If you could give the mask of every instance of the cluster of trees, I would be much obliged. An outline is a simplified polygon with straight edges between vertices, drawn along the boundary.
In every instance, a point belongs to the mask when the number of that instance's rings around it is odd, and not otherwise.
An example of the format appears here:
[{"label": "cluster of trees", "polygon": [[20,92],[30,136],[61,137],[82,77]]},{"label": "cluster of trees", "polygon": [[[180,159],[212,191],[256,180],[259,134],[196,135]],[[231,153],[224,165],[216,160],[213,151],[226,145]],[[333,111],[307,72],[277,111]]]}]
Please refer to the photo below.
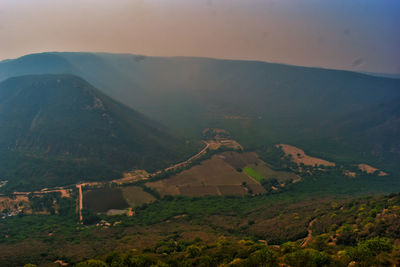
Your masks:
[{"label": "cluster of trees", "polygon": [[[283,200],[277,193],[274,197],[265,195],[253,197],[207,197],[203,198],[165,197],[139,209],[134,217],[117,216],[106,220],[111,223],[115,220],[121,221],[121,227],[140,224],[145,225],[157,224],[180,214],[186,214],[178,223],[186,225],[210,226],[218,230],[218,236],[226,236],[217,243],[203,242],[199,238],[189,241],[177,233],[164,239],[156,245],[141,251],[131,250],[125,253],[113,253],[107,256],[96,255],[97,259],[89,259],[95,255],[88,255],[86,261],[80,262],[78,266],[276,266],[276,264],[284,264],[292,266],[346,266],[350,263],[354,266],[393,266],[400,258],[400,222],[400,194],[391,194],[384,196],[366,197],[337,202],[333,200],[323,203],[313,204],[309,210],[310,202],[282,203],[273,200]],[[61,216],[47,216],[42,218],[46,224],[57,226],[58,232],[65,232],[68,239],[83,238],[81,242],[97,237],[89,235],[85,237],[73,226],[67,231],[66,225]],[[33,223],[34,216],[20,217],[19,223],[25,222],[22,228],[34,228],[36,237],[50,239],[46,234],[42,236],[37,235],[49,227],[44,224]],[[1,232],[6,233],[11,237],[17,234],[15,227],[18,218],[13,218],[14,222],[8,225],[8,229],[0,227]],[[312,230],[312,237],[305,247],[300,246],[307,233],[307,228]],[[124,228],[113,228],[115,232],[115,243],[122,237],[118,235]],[[261,239],[268,240],[270,247],[257,241]],[[97,231],[88,226],[85,231]],[[309,225],[311,218],[315,219],[313,225]],[[293,209],[297,215],[293,217]],[[256,229],[264,229],[262,233]],[[240,238],[246,239],[238,242]]]},{"label": "cluster of trees", "polygon": [[280,246],[270,246],[249,240],[231,241],[222,238],[216,243],[205,243],[200,238],[196,238],[193,242],[177,241],[164,241],[151,248],[145,249],[140,252],[133,250],[123,253],[112,252],[98,259],[90,259],[76,264],[77,267],[122,267],[124,266],[133,267],[200,266],[208,267],[211,266],[235,266],[252,267],[267,266],[271,267],[276,266],[310,267],[335,266],[386,266],[391,266],[398,263],[396,257],[400,256],[399,252],[395,250],[390,240],[386,238],[375,238],[366,240],[350,247],[327,249],[316,248],[315,244],[303,249],[298,242],[287,242]]},{"label": "cluster of trees", "polygon": [[58,191],[53,193],[47,193],[40,195],[32,195],[34,194],[29,195],[29,199],[30,205],[34,213],[35,212],[42,211],[46,211],[53,215],[56,213],[55,207],[55,203],[56,203],[61,199],[61,195]]}]

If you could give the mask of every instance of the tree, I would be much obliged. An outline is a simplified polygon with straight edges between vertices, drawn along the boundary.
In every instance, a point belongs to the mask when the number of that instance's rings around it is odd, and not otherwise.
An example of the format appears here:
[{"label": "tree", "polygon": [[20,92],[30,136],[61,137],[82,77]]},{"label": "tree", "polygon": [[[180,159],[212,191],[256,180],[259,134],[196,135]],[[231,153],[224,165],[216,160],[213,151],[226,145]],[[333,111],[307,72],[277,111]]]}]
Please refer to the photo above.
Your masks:
[{"label": "tree", "polygon": [[291,266],[296,267],[321,267],[329,265],[331,261],[331,258],[324,252],[319,252],[313,249],[302,249],[285,255],[284,258],[284,262]]},{"label": "tree", "polygon": [[92,259],[88,260],[84,262],[79,263],[75,266],[78,267],[108,267],[108,265],[104,262],[100,260],[99,260]]},{"label": "tree", "polygon": [[276,266],[278,266],[277,259],[277,258],[273,252],[273,251],[267,248],[263,248],[263,249],[256,251],[250,255],[248,259],[245,262],[244,266],[252,267],[265,266],[271,267]]},{"label": "tree", "polygon": [[187,247],[186,251],[187,257],[192,258],[199,256],[201,253],[201,249],[196,245],[191,245]]},{"label": "tree", "polygon": [[[354,261],[358,263],[363,263],[370,264],[377,263],[377,256],[381,254],[390,253],[393,248],[388,238],[383,238],[378,237],[371,239],[358,243],[355,248],[350,248],[345,252],[350,261]],[[386,258],[383,255],[381,258],[382,259]]]}]

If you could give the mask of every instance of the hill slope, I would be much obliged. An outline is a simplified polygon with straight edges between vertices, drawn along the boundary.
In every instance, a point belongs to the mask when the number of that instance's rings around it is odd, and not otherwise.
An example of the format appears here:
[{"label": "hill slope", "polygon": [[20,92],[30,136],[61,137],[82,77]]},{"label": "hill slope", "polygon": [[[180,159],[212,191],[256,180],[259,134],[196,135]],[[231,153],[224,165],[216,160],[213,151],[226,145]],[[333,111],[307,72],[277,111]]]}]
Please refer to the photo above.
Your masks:
[{"label": "hill slope", "polygon": [[54,67],[51,71],[60,73],[71,72],[79,75],[100,88],[109,95],[130,106],[186,135],[199,136],[202,129],[209,127],[226,127],[240,143],[247,147],[259,147],[263,145],[283,142],[298,145],[313,153],[338,161],[365,161],[383,168],[392,168],[394,172],[400,159],[399,113],[400,93],[400,80],[371,76],[353,72],[302,67],[251,61],[225,60],[180,57],[172,58],[148,57],[133,55],[94,53],[45,53],[25,56],[18,59],[0,63],[0,80],[14,75],[19,71],[25,73],[33,60],[40,66],[35,72],[48,71],[45,67],[52,60]]},{"label": "hill slope", "polygon": [[193,150],[181,140],[171,135],[166,129],[137,112],[110,98],[80,78],[72,75],[33,75],[11,78],[0,84],[0,155],[1,159],[0,176],[6,178],[11,186],[28,187],[40,187],[67,184],[82,180],[119,178],[123,170],[135,168],[156,169],[182,159]]}]

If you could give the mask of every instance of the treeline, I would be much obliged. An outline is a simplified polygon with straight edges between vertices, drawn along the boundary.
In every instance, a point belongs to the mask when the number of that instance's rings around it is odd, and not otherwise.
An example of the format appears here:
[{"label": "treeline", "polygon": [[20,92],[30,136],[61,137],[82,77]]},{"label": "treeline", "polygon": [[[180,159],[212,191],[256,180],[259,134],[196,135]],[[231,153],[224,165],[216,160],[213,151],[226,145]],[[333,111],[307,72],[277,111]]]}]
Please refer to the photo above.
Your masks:
[{"label": "treeline", "polygon": [[161,267],[202,266],[206,267],[217,266],[229,266],[258,267],[263,266],[276,267],[281,266],[304,267],[343,266],[391,266],[398,263],[397,257],[399,256],[398,247],[395,248],[389,239],[385,238],[375,238],[366,240],[351,247],[347,247],[341,250],[318,250],[314,245],[303,249],[298,243],[288,242],[280,246],[270,246],[249,240],[231,241],[222,238],[218,242],[209,244],[203,242],[198,238],[192,242],[175,241],[161,242],[150,249],[146,249],[139,253],[134,251],[123,253],[112,252],[106,256],[100,259],[90,259],[76,264],[77,267],[90,267],[127,266],[144,267],[157,266]]}]

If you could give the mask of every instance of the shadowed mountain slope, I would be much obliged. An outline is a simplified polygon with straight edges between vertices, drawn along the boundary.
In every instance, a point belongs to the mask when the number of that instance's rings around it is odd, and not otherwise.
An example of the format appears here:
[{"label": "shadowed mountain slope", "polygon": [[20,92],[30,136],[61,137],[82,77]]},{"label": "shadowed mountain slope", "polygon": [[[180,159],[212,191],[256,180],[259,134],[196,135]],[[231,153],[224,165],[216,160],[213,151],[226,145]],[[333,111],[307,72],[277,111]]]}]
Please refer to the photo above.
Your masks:
[{"label": "shadowed mountain slope", "polygon": [[144,168],[148,170],[154,170],[184,159],[195,151],[195,144],[188,146],[185,140],[175,137],[164,127],[122,104],[110,98],[79,77],[71,75],[31,75],[12,78],[0,83],[0,158],[0,175],[8,180],[11,186],[16,184],[21,188],[28,186],[41,187],[68,184],[82,180],[99,180],[119,178],[123,171],[135,168]]}]

